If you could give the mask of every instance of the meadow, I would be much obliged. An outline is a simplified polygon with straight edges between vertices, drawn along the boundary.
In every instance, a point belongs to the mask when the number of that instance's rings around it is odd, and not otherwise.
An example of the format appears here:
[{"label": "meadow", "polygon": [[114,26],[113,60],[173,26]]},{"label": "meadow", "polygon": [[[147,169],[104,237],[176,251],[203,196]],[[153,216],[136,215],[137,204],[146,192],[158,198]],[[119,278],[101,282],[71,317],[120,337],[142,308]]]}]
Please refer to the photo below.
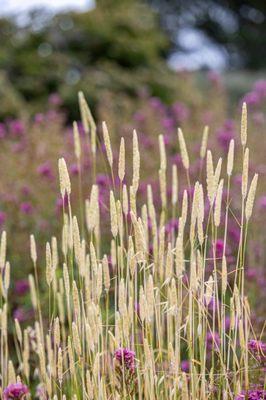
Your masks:
[{"label": "meadow", "polygon": [[1,149],[0,160],[5,172],[1,178],[0,197],[1,201],[0,222],[2,231],[0,250],[1,285],[0,306],[0,361],[1,395],[3,399],[203,399],[266,399],[265,286],[265,213],[266,207],[265,166],[265,121],[266,81],[258,81],[231,112],[231,119],[226,118],[228,105],[224,90],[217,76],[211,75],[209,95],[186,104],[178,100],[170,106],[141,92],[135,107],[122,101],[115,111],[105,98],[99,112],[102,123],[96,123],[82,92],[78,93],[80,120],[67,127],[58,94],[51,96],[48,111],[31,119],[9,119],[0,125]]}]

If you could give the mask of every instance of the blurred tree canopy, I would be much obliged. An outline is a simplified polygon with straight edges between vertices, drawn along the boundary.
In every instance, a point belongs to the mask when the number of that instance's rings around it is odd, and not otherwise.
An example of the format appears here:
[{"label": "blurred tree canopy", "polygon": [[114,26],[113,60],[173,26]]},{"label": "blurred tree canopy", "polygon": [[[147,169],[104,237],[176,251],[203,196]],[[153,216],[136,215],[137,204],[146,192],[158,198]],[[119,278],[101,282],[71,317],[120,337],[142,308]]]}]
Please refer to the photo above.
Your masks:
[{"label": "blurred tree canopy", "polygon": [[[158,16],[148,5],[136,0],[98,0],[95,9],[84,13],[65,13],[52,16],[45,10],[37,10],[31,13],[28,23],[22,26],[10,19],[0,19],[0,28],[1,45],[0,52],[0,70],[5,71],[6,78],[18,94],[18,100],[23,99],[26,108],[30,105],[31,111],[40,111],[49,94],[56,92],[62,96],[64,107],[68,109],[70,119],[76,118],[77,90],[83,90],[91,105],[96,109],[97,104],[106,92],[117,93],[122,93],[133,97],[145,88],[153,95],[157,96],[166,102],[172,102],[178,85],[173,83],[174,73],[167,67],[166,58],[170,48],[170,41],[159,27]],[[3,116],[15,113],[14,107],[6,111]]]},{"label": "blurred tree canopy", "polygon": [[146,2],[154,7],[160,15],[162,25],[172,41],[171,52],[181,51],[185,52],[186,50],[178,39],[178,33],[181,28],[190,28],[202,33],[215,44],[217,45],[224,51],[227,62],[230,67],[241,67],[251,69],[258,69],[266,67],[266,58],[262,56],[265,52],[266,44],[266,0],[154,0],[146,0]]}]

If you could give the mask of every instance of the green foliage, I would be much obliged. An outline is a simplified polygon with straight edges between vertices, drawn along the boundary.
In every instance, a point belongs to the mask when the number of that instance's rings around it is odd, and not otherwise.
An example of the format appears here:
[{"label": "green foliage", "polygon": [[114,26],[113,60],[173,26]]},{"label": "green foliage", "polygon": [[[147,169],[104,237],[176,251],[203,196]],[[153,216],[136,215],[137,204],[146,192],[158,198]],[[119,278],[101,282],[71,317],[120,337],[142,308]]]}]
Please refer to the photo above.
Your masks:
[{"label": "green foliage", "polygon": [[168,69],[165,59],[170,43],[158,27],[157,15],[147,6],[138,1],[126,0],[114,1],[102,0],[97,2],[97,7],[91,11],[83,13],[76,13],[60,14],[51,18],[43,11],[37,11],[32,14],[30,25],[23,28],[18,28],[13,21],[0,20],[0,35],[5,38],[4,43],[0,51],[0,68],[6,71],[7,77],[17,91],[28,104],[32,111],[41,110],[49,94],[56,92],[60,93],[69,112],[70,119],[78,116],[72,111],[78,89],[82,88],[97,113],[97,104],[104,94],[108,91],[115,94],[126,93],[131,99],[145,87],[153,95],[160,96],[165,102],[171,102],[174,98],[176,89],[172,84],[174,73]]}]

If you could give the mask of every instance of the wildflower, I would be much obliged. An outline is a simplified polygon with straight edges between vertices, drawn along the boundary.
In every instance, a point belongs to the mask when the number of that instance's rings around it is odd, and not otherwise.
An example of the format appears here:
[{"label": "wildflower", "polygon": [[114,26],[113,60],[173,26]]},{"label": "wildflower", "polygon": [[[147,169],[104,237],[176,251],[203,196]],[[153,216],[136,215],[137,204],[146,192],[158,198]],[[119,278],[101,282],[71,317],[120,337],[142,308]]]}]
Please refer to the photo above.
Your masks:
[{"label": "wildflower", "polygon": [[119,366],[121,366],[130,371],[133,372],[135,371],[135,352],[127,348],[118,348],[115,352],[115,353],[114,357]]},{"label": "wildflower", "polygon": [[258,362],[262,364],[266,362],[266,343],[256,340],[253,339],[248,342],[248,349],[256,359]]},{"label": "wildflower", "polygon": [[3,395],[3,399],[6,400],[19,399],[17,400],[24,399],[26,395],[27,394],[29,393],[28,387],[22,383],[20,382],[16,382],[18,383],[13,383],[7,386],[4,390]]},{"label": "wildflower", "polygon": [[49,96],[48,100],[50,104],[54,106],[58,106],[62,104],[62,100],[59,94],[57,93],[53,93]]},{"label": "wildflower", "polygon": [[218,332],[207,332],[206,337],[206,346],[208,350],[211,350],[214,344],[216,350],[218,350],[221,343],[221,341]]},{"label": "wildflower", "polygon": [[74,163],[75,164],[71,164],[69,168],[69,171],[71,175],[78,175],[79,171],[79,168],[78,164]]},{"label": "wildflower", "polygon": [[40,175],[49,179],[52,179],[53,177],[51,166],[48,161],[38,166],[37,171]]},{"label": "wildflower", "polygon": [[229,145],[231,140],[234,139],[235,135],[234,125],[232,120],[227,120],[222,127],[217,132],[217,139],[221,147],[227,152]]},{"label": "wildflower", "polygon": [[36,113],[38,114],[35,114],[34,118],[34,122],[37,124],[41,124],[40,123],[44,122],[45,116],[44,118],[44,114],[40,113]]},{"label": "wildflower", "polygon": [[189,110],[184,104],[180,102],[176,102],[172,107],[173,112],[176,118],[179,123],[184,122],[189,116]]},{"label": "wildflower", "polygon": [[266,400],[266,390],[247,390],[249,391],[244,391],[240,394],[235,397],[235,400]]},{"label": "wildflower", "polygon": [[47,396],[46,390],[44,385],[43,384],[39,384],[36,389],[35,397],[39,399],[40,400],[47,400],[48,397]]},{"label": "wildflower", "polygon": [[22,296],[26,293],[28,292],[29,288],[29,284],[28,279],[22,279],[17,281],[16,280],[15,287],[15,291],[17,295]]},{"label": "wildflower", "polygon": [[21,212],[27,215],[29,215],[33,212],[33,208],[31,203],[29,202],[23,202],[22,204],[21,202],[20,208]]},{"label": "wildflower", "polygon": [[25,130],[25,127],[23,121],[19,120],[20,119],[17,119],[10,121],[9,125],[9,129],[11,133],[12,134],[16,136],[20,136],[24,134]]},{"label": "wildflower", "polygon": [[181,370],[184,372],[188,373],[189,371],[189,360],[184,360],[182,361],[181,362]]},{"label": "wildflower", "polygon": [[252,339],[248,343],[248,348],[252,353],[256,353],[261,352],[266,353],[266,343]]}]

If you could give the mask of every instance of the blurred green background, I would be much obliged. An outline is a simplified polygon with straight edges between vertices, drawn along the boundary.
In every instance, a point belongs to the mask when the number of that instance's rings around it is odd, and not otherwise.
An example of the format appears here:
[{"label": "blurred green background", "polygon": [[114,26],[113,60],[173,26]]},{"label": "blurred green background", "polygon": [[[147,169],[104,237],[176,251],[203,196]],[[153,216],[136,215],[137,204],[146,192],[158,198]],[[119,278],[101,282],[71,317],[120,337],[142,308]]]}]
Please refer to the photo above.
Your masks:
[{"label": "blurred green background", "polygon": [[[83,90],[96,116],[100,100],[111,94],[113,101],[121,94],[131,101],[144,90],[168,104],[181,97],[183,101],[190,101],[190,95],[183,86],[183,75],[177,72],[184,69],[196,71],[195,77],[200,85],[204,79],[204,70],[217,69],[224,76],[226,86],[230,91],[232,99],[237,99],[247,91],[255,80],[265,75],[266,24],[265,20],[266,2],[259,1],[172,0],[168,1],[152,0],[143,1],[135,0],[98,0],[95,4],[86,11],[66,11],[61,8],[59,13],[53,13],[50,8],[33,10],[23,18],[19,14],[4,16],[0,20],[0,35],[1,39],[0,58],[0,96],[5,99],[0,109],[0,118],[13,117],[18,115],[31,114],[45,109],[48,97],[51,93],[58,93],[63,101],[61,106],[67,113],[69,121],[77,117],[76,96],[78,90]],[[33,5],[38,6],[37,0]]]}]

